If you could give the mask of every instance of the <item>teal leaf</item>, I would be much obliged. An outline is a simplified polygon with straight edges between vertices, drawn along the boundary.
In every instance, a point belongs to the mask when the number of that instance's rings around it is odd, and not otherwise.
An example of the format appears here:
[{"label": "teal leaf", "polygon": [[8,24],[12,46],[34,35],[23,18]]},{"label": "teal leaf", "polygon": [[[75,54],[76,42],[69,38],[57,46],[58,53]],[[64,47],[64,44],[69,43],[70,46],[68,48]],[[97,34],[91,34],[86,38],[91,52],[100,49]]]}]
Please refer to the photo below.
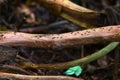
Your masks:
[{"label": "teal leaf", "polygon": [[79,66],[74,66],[76,67],[72,67],[68,69],[65,73],[67,75],[74,75],[75,73],[75,76],[79,76],[81,74],[82,70],[83,69]]},{"label": "teal leaf", "polygon": [[79,66],[77,70],[76,70],[74,74],[78,77],[82,72],[82,68]]},{"label": "teal leaf", "polygon": [[75,73],[74,70],[69,69],[64,73],[67,75],[73,75]]}]

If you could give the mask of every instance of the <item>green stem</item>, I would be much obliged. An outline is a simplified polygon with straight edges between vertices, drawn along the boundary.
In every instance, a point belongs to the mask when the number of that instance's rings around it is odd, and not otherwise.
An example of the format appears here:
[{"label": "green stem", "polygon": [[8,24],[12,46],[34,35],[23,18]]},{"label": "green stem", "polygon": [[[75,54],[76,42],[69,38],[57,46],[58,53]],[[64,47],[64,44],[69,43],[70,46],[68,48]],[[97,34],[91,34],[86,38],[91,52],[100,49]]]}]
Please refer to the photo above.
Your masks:
[{"label": "green stem", "polygon": [[111,43],[102,49],[97,52],[93,53],[93,54],[88,56],[81,59],[74,60],[69,62],[60,63],[54,64],[35,64],[28,62],[22,62],[22,63],[21,67],[24,68],[28,68],[43,69],[66,69],[70,67],[72,67],[78,65],[82,66],[90,62],[94,61],[99,58],[103,56],[104,56],[115,48],[116,48],[117,45],[118,47],[119,42],[113,42]]},{"label": "green stem", "polygon": [[82,64],[86,64],[95,60],[104,56],[110,52],[115,48],[118,46],[119,42],[113,42],[111,43],[102,49],[97,52],[94,53],[89,56],[85,57],[81,59],[76,60],[68,63],[71,64],[78,64],[76,65],[80,64],[80,66],[82,62]]}]

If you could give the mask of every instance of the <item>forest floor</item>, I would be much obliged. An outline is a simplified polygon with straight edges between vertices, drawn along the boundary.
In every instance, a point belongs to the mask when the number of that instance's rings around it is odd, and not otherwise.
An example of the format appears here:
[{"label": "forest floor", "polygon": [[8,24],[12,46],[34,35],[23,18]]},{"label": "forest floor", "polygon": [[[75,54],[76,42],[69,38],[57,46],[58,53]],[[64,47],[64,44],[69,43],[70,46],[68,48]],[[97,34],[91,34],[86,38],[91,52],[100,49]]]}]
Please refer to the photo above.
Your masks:
[{"label": "forest floor", "polygon": [[[12,2],[9,0],[2,3],[0,3],[0,30],[11,30],[15,32],[23,32],[37,34],[54,34],[70,32],[81,30],[82,30],[82,28],[73,24],[70,22],[55,15],[48,12],[48,10],[42,7],[34,1],[30,4],[28,3],[27,5],[26,1],[19,0],[17,0],[21,2],[18,2],[14,1]],[[44,64],[51,63],[58,63],[65,62],[77,59],[82,58],[95,52],[98,51],[108,44],[109,43],[100,43],[96,44],[82,45],[65,48],[51,49],[38,48],[24,47],[25,46],[19,47],[12,47],[18,50],[18,55],[25,59],[29,60],[34,63],[40,64],[41,63],[46,63]],[[117,48],[111,52],[109,54],[86,65],[83,70],[82,73],[78,78],[82,80],[113,80],[117,78],[115,77],[119,78],[118,80],[120,80],[120,72],[120,57],[119,53],[116,53],[117,50],[118,52],[120,48],[118,45],[118,48]],[[108,15],[109,22],[105,25],[115,25],[120,24],[120,19],[116,18],[118,17],[120,17],[120,6],[118,9],[111,8],[114,6],[110,6],[110,8],[105,8],[101,2],[103,0],[94,1],[96,0],[91,1],[87,0],[79,0],[79,5],[92,9],[96,11],[106,12]],[[67,70],[49,70],[35,69],[37,70],[28,69],[27,72],[36,74],[41,75],[66,75],[63,73]],[[16,65],[16,62],[13,61],[13,63],[3,63],[5,64]],[[119,63],[117,63],[117,70],[116,67],[116,59]],[[115,14],[115,12],[116,10],[119,14]],[[75,77],[74,75],[71,77]],[[117,71],[117,75],[116,73]]]}]

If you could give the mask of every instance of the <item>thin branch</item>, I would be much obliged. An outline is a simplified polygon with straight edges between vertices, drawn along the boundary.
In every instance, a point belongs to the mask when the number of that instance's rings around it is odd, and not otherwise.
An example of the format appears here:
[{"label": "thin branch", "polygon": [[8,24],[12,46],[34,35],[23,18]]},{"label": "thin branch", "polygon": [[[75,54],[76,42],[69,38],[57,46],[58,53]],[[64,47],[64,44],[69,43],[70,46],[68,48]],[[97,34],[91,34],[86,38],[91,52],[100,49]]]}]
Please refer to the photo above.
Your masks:
[{"label": "thin branch", "polygon": [[4,79],[17,80],[81,80],[76,78],[65,76],[36,76],[24,75],[16,74],[6,73],[0,72],[0,79]]},{"label": "thin branch", "polygon": [[119,48],[120,49],[118,46],[115,50],[115,57],[114,61],[115,65],[114,63],[114,68],[113,72],[114,72],[113,76],[113,80],[117,80],[119,77],[118,78],[119,70],[118,72],[119,68],[119,64],[120,58],[119,60],[120,56],[119,54],[120,52]]},{"label": "thin branch", "polygon": [[25,70],[15,66],[9,65],[0,65],[0,71],[4,72],[2,71],[7,72],[15,72],[23,74],[29,74],[30,75],[31,74],[32,76],[32,73],[30,73]]},{"label": "thin branch", "polygon": [[89,56],[79,59],[68,62],[53,64],[36,64],[29,62],[22,62],[22,65],[19,67],[23,68],[27,68],[42,69],[50,69],[48,70],[53,69],[51,70],[58,69],[68,69],[68,68],[73,66],[80,65],[82,66],[97,59],[104,56],[105,55],[111,51],[115,48],[116,48],[117,45],[118,47],[119,42],[115,42],[111,43],[102,49],[97,52],[96,52]]},{"label": "thin branch", "polygon": [[16,32],[17,33],[11,32],[1,32],[0,37],[0,45],[17,46],[22,46],[35,47],[52,48],[60,48],[74,46],[74,45],[87,44],[103,42],[116,41],[120,41],[120,25],[116,25],[118,26],[110,26],[98,28],[96,28],[80,31],[71,32],[67,33],[59,34],[31,34]]},{"label": "thin branch", "polygon": [[47,30],[51,28],[58,28],[58,26],[65,24],[69,24],[69,22],[65,20],[61,21],[55,22],[54,23],[47,25],[49,26],[45,25],[47,26],[42,26],[29,28],[23,28],[19,30],[20,32],[31,33],[42,32]]}]

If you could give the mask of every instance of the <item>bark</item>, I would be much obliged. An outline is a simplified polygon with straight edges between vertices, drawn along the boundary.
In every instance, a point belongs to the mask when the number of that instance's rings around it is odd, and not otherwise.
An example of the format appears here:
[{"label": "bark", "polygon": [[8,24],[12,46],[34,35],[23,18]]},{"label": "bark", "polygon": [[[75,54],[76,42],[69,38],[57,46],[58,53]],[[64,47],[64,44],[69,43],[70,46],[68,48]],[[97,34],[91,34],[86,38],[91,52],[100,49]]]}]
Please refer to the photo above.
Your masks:
[{"label": "bark", "polygon": [[110,26],[98,28],[96,28],[80,31],[71,32],[67,33],[59,34],[30,34],[18,32],[14,33],[15,32],[1,32],[0,37],[0,45],[17,46],[21,46],[34,47],[51,48],[61,48],[73,46],[75,45],[88,44],[103,42],[109,42],[116,41],[120,41],[120,25],[116,25],[118,26]]},{"label": "bark", "polygon": [[65,76],[36,76],[24,75],[18,74],[6,73],[0,72],[0,79],[4,79],[17,80],[81,80],[76,78]]},{"label": "bark", "polygon": [[89,28],[98,26],[102,26],[100,25],[98,24],[103,24],[104,20],[103,23],[101,19],[100,20],[101,16],[105,15],[103,13],[99,13],[95,11],[88,9],[73,3],[71,1],[67,0],[34,0],[37,2],[42,6],[48,9],[50,12],[62,17],[63,18],[64,18],[69,21],[70,21],[75,24],[81,26],[85,28]]}]

